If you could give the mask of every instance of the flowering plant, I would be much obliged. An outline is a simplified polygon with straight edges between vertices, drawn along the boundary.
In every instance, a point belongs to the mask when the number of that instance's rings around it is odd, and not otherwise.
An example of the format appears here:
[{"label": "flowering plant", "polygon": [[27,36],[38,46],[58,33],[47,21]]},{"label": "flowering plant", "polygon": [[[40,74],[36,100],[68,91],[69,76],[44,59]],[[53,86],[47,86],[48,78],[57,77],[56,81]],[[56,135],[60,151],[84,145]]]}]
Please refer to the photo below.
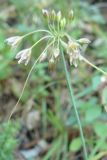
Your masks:
[{"label": "flowering plant", "polygon": [[72,37],[70,37],[66,30],[67,30],[66,27],[72,22],[74,18],[74,14],[72,10],[69,12],[68,17],[63,17],[61,11],[57,12],[57,14],[54,10],[50,11],[44,9],[42,12],[44,17],[47,22],[48,26],[48,29],[42,29],[31,32],[26,34],[22,36],[18,36],[7,38],[6,41],[12,48],[14,48],[18,47],[19,43],[21,43],[23,39],[30,35],[40,32],[41,33],[45,33],[46,35],[41,38],[30,47],[31,48],[24,49],[20,51],[16,54],[16,59],[18,59],[18,64],[23,63],[26,65],[28,64],[32,55],[32,49],[37,46],[36,45],[42,41],[47,40],[46,42],[46,46],[42,52],[39,56],[35,61],[29,73],[24,85],[22,92],[18,101],[10,115],[9,119],[10,119],[16,108],[22,96],[28,80],[33,69],[36,64],[41,62],[45,60],[48,60],[50,68],[55,66],[56,62],[61,58],[63,65],[68,88],[70,96],[70,99],[71,105],[73,104],[74,109],[77,120],[79,126],[81,138],[82,139],[84,155],[85,159],[87,159],[87,152],[82,128],[81,123],[76,105],[75,99],[72,87],[68,70],[67,71],[65,56],[68,57],[70,65],[74,65],[74,67],[77,67],[79,61],[83,61],[87,63],[104,74],[107,75],[105,72],[90,62],[84,57],[82,53],[86,51],[85,50],[90,42],[91,41],[87,38],[81,38],[77,40],[76,40]]}]

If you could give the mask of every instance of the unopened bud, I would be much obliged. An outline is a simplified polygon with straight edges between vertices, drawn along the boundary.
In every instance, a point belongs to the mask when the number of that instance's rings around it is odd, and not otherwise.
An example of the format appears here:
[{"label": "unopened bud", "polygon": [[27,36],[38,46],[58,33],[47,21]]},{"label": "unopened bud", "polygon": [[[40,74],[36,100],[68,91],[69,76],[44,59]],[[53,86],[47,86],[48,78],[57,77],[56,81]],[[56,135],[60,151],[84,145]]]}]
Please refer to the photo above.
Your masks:
[{"label": "unopened bud", "polygon": [[62,28],[64,28],[66,24],[66,19],[64,17],[60,22],[61,29]]},{"label": "unopened bud", "polygon": [[47,19],[49,17],[49,13],[48,10],[44,9],[42,10],[43,16]]},{"label": "unopened bud", "polygon": [[69,13],[69,19],[72,20],[74,19],[74,13],[72,9]]},{"label": "unopened bud", "polygon": [[60,52],[59,48],[55,48],[57,49],[54,49],[53,54],[56,59],[60,54]]},{"label": "unopened bud", "polygon": [[54,21],[56,18],[56,14],[54,10],[52,10],[51,15],[52,20]]},{"label": "unopened bud", "polygon": [[60,10],[57,14],[57,21],[59,22],[61,19],[61,15],[62,17],[61,12]]},{"label": "unopened bud", "polygon": [[81,44],[89,44],[91,41],[88,39],[86,38],[82,38],[77,41]]},{"label": "unopened bud", "polygon": [[48,66],[50,70],[53,70],[55,66],[55,62],[53,57],[51,57],[51,59],[49,61],[49,66]]}]

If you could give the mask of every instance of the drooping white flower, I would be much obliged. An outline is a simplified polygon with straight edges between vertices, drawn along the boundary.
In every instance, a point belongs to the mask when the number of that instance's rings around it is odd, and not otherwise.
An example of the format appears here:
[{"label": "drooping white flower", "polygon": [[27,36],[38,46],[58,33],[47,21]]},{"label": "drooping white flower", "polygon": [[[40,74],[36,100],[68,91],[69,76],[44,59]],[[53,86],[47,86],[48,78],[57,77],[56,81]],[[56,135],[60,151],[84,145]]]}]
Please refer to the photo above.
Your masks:
[{"label": "drooping white flower", "polygon": [[60,54],[60,52],[59,48],[54,48],[53,50],[53,54],[56,59]]},{"label": "drooping white flower", "polygon": [[54,69],[55,65],[55,60],[53,56],[49,59],[49,69],[52,70]]},{"label": "drooping white flower", "polygon": [[52,46],[48,48],[47,57],[49,61],[51,60],[54,61],[52,60],[57,60],[60,54],[60,51],[58,46],[54,45],[55,46]]},{"label": "drooping white flower", "polygon": [[12,37],[6,39],[7,44],[11,46],[12,48],[16,48],[20,42],[22,38],[22,36],[16,36]]},{"label": "drooping white flower", "polygon": [[77,66],[77,60],[79,59],[80,61],[81,57],[81,47],[77,42],[69,41],[68,43],[67,52],[69,56],[71,66],[73,64],[76,68]]},{"label": "drooping white flower", "polygon": [[19,52],[17,54],[15,58],[18,59],[19,59],[18,61],[19,65],[21,63],[25,63],[25,65],[27,65],[31,57],[31,48],[27,48],[27,49],[22,50]]}]

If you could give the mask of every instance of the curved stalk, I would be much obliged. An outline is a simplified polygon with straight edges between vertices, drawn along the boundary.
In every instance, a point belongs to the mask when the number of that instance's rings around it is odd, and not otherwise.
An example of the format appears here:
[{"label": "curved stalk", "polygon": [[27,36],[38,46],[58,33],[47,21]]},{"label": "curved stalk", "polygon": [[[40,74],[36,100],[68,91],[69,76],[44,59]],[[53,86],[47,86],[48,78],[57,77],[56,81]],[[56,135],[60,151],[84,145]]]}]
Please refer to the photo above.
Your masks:
[{"label": "curved stalk", "polygon": [[45,36],[40,39],[35,43],[33,43],[35,44],[31,46],[31,49],[33,49],[36,45],[42,41],[47,38],[53,38],[53,36],[46,35],[48,36]]},{"label": "curved stalk", "polygon": [[77,109],[74,95],[72,85],[70,79],[69,72],[68,72],[66,64],[64,55],[63,50],[62,48],[61,52],[61,56],[63,64],[65,74],[67,85],[69,92],[70,100],[71,106],[72,104],[74,108],[75,114],[78,124],[80,132],[81,140],[82,140],[83,148],[84,156],[85,160],[87,160],[87,153],[85,141],[82,128],[81,122],[79,116],[78,110]]},{"label": "curved stalk", "polygon": [[9,123],[9,119],[10,120],[18,105],[23,95],[25,89],[28,81],[33,70],[35,66],[40,59],[42,55],[54,42],[54,40],[50,42],[45,48],[40,55],[35,61],[33,65],[30,70],[25,82],[21,93],[19,98],[17,102],[9,116],[8,121]]},{"label": "curved stalk", "polygon": [[22,38],[24,38],[31,35],[35,33],[42,32],[49,33],[51,35],[53,34],[51,32],[47,30],[41,30],[43,29],[39,30],[35,30],[22,36]]},{"label": "curved stalk", "polygon": [[81,55],[81,60],[83,60],[88,64],[97,70],[102,73],[106,76],[107,76],[107,72],[104,71],[90,62],[84,57]]}]

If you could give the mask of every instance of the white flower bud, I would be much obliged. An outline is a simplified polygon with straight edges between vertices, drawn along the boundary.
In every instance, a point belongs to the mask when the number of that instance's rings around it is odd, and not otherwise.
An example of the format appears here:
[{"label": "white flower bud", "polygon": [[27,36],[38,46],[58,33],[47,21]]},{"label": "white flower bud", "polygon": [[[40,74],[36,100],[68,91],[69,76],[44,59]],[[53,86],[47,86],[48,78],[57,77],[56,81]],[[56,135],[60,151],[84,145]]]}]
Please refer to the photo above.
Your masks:
[{"label": "white flower bud", "polygon": [[59,55],[60,53],[60,52],[59,48],[57,48],[53,50],[53,54],[56,59]]},{"label": "white flower bud", "polygon": [[56,18],[56,14],[54,10],[52,10],[51,15],[52,20],[54,21]]},{"label": "white flower bud", "polygon": [[92,42],[88,39],[86,38],[82,38],[78,40],[77,41],[81,44],[88,44]]},{"label": "white flower bud", "polygon": [[71,21],[74,17],[74,13],[72,9],[69,13],[69,18]]},{"label": "white flower bud", "polygon": [[64,17],[60,22],[61,29],[62,28],[64,28],[66,24],[66,19]]},{"label": "white flower bud", "polygon": [[49,14],[48,10],[44,9],[42,9],[43,16],[46,18],[50,17],[49,16]]},{"label": "white flower bud", "polygon": [[22,39],[22,37],[20,36],[16,36],[12,37],[6,39],[7,44],[11,46],[12,48],[16,48]]},{"label": "white flower bud", "polygon": [[61,20],[62,14],[61,16],[61,12],[60,10],[57,14],[57,21],[59,22]]},{"label": "white flower bud", "polygon": [[52,56],[49,60],[49,65],[48,66],[50,70],[53,70],[55,66],[55,62],[53,57]]}]

